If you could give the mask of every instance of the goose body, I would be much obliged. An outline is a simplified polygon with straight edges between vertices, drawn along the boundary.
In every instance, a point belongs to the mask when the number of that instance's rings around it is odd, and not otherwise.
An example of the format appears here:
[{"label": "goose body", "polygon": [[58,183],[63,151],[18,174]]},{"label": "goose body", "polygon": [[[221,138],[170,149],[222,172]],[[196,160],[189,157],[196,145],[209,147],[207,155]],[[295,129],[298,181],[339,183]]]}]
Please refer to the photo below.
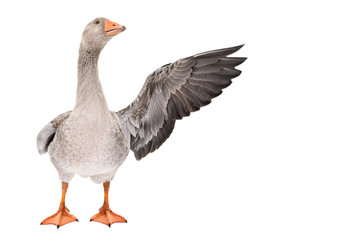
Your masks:
[{"label": "goose body", "polygon": [[108,107],[98,75],[97,68],[97,63],[99,52],[90,52],[81,44],[79,52],[78,73],[78,83],[76,103],[73,111],[69,112],[67,118],[63,116],[52,142],[49,146],[49,152],[50,158],[59,173],[60,180],[63,182],[69,182],[75,173],[83,177],[90,177],[95,183],[101,183],[112,180],[116,171],[128,154],[130,149],[130,141],[129,136],[125,136],[122,132],[119,117],[114,113],[109,111]]},{"label": "goose body", "polygon": [[89,177],[96,183],[103,183],[105,192],[104,203],[99,213],[93,216],[91,220],[110,225],[115,222],[127,222],[124,218],[112,212],[109,207],[108,200],[108,191],[110,183],[131,149],[138,160],[159,148],[172,132],[176,121],[210,103],[211,99],[221,94],[223,89],[231,84],[231,79],[237,77],[242,72],[234,68],[247,59],[227,56],[239,50],[243,46],[215,50],[194,55],[163,66],[148,76],[143,87],[136,98],[128,107],[116,112],[110,111],[107,104],[99,78],[98,69],[98,61],[101,50],[112,37],[125,30],[125,27],[104,18],[97,18],[88,24],[83,33],[79,51],[77,92],[74,110],[59,115],[42,129],[38,135],[37,140],[39,154],[49,153],[51,161],[57,170],[62,184],[62,199],[58,212],[44,220],[41,224],[52,224],[60,226],[78,219],[69,213],[65,205],[65,196],[68,185],[75,173],[83,177]]},{"label": "goose body", "polygon": [[119,118],[114,114],[104,114],[100,119],[94,116],[89,118],[84,118],[82,113],[73,112],[59,127],[52,143],[49,147],[49,153],[51,161],[59,172],[59,177],[62,182],[70,182],[75,173],[83,177],[90,177],[95,183],[101,183],[112,180],[116,171],[125,159],[128,154],[130,149],[129,144],[129,139],[126,138],[120,129]]}]

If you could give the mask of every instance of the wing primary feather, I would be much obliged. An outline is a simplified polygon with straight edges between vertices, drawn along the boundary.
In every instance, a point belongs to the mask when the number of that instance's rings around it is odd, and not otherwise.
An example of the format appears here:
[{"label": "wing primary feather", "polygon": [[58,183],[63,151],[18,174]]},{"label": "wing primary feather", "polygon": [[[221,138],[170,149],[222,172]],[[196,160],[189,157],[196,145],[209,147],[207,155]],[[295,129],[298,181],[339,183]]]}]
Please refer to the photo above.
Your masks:
[{"label": "wing primary feather", "polygon": [[184,114],[184,116],[188,116],[190,115],[190,111],[189,108],[190,108],[189,104],[179,90],[178,89],[175,93],[176,97],[180,100],[182,111]]},{"label": "wing primary feather", "polygon": [[188,85],[188,83],[184,85],[179,91],[181,91],[182,94],[187,98],[190,105],[191,105],[192,111],[196,111],[200,109],[200,107],[199,100],[184,86]]},{"label": "wing primary feather", "polygon": [[183,116],[185,116],[184,110],[183,110],[181,102],[176,94],[173,94],[171,97],[171,98],[174,102],[177,110],[179,114],[180,118],[175,118],[178,119],[182,119]]},{"label": "wing primary feather", "polygon": [[224,58],[220,58],[218,63],[217,64],[217,65],[226,66],[230,66],[234,67],[239,65],[243,63],[247,58],[243,57],[228,57]]},{"label": "wing primary feather", "polygon": [[243,47],[245,45],[241,45],[237,46],[228,48],[219,49],[211,51],[209,51],[194,55],[195,58],[202,58],[207,57],[205,58],[211,57],[215,57],[226,56],[231,54],[237,51]]},{"label": "wing primary feather", "polygon": [[174,100],[175,99],[171,97],[168,102],[167,108],[167,112],[169,113],[172,118],[176,119],[180,119],[182,118],[177,106]]},{"label": "wing primary feather", "polygon": [[218,74],[223,76],[227,76],[233,78],[234,78],[240,75],[241,73],[241,71],[236,69],[228,69],[224,68],[217,73]]},{"label": "wing primary feather", "polygon": [[200,87],[195,85],[191,85],[191,87],[187,89],[190,90],[194,96],[196,96],[199,101],[200,105],[200,106],[204,106],[209,104],[211,101],[210,97],[206,93],[203,88]]}]

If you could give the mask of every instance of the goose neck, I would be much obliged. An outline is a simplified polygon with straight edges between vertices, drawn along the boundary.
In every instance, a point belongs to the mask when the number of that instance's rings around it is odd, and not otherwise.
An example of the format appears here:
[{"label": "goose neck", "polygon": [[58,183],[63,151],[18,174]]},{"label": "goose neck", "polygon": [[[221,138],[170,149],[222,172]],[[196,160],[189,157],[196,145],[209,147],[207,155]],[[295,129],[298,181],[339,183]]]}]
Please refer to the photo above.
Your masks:
[{"label": "goose neck", "polygon": [[98,61],[99,55],[101,50],[99,51],[87,48],[81,45],[79,50],[78,69],[78,77],[77,92],[75,109],[79,109],[83,110],[86,109],[92,111],[99,110],[103,110],[108,111],[108,107],[105,98],[98,74]]}]

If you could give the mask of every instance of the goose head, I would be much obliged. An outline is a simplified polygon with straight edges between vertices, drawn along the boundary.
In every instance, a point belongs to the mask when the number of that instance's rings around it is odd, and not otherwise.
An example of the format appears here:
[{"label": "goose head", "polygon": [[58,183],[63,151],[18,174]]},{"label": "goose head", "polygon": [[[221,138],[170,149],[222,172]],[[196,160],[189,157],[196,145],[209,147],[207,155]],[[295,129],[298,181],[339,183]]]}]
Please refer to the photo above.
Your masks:
[{"label": "goose head", "polygon": [[101,51],[108,41],[113,37],[126,30],[125,26],[123,26],[117,23],[111,21],[105,18],[97,18],[92,21],[88,23],[83,32],[82,37],[81,43],[89,50],[91,49],[95,50],[99,50]]}]

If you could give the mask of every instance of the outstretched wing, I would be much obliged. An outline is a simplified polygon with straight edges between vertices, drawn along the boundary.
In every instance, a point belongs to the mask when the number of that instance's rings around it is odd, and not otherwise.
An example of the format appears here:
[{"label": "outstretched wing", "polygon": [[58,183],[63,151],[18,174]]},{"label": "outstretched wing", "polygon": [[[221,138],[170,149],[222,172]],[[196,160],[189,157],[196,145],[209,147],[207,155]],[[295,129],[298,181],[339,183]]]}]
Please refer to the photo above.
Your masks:
[{"label": "outstretched wing", "polygon": [[47,152],[50,144],[53,140],[57,129],[60,124],[70,116],[71,111],[68,111],[58,116],[49,123],[42,128],[37,137],[37,146],[39,154],[43,154]]},{"label": "outstretched wing", "polygon": [[231,79],[240,75],[241,71],[234,68],[246,60],[246,58],[238,57],[226,57],[239,50],[243,45],[234,47],[210,51],[181,59],[173,63],[164,66],[158,69],[147,77],[146,81],[136,99],[128,107],[116,113],[120,119],[122,129],[124,133],[130,135],[130,147],[133,151],[137,160],[139,160],[160,147],[173,131],[175,121],[189,115],[204,106],[209,104],[213,98],[221,94],[223,89],[232,84]]}]

